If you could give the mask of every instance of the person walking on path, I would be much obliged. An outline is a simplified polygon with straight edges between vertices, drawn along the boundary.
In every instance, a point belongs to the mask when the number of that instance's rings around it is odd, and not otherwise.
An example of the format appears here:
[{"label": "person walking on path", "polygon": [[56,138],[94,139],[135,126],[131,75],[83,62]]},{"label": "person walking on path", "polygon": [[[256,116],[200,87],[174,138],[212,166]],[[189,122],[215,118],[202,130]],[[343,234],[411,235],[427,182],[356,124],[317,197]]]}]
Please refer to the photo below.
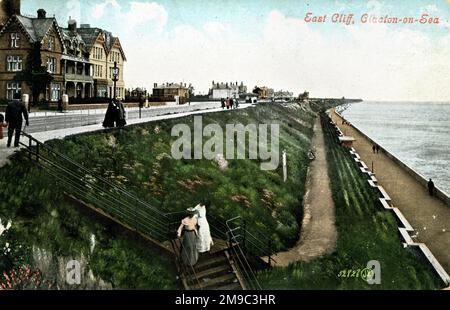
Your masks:
[{"label": "person walking on path", "polygon": [[193,266],[197,263],[199,255],[197,248],[197,243],[198,235],[197,226],[198,222],[196,217],[194,216],[198,212],[193,208],[188,208],[187,211],[188,216],[182,220],[177,232],[178,239],[179,238],[183,237],[182,242],[181,255],[183,263],[188,266]]},{"label": "person walking on path", "polygon": [[432,196],[433,196],[434,192],[434,188],[435,188],[434,183],[431,178],[428,183],[428,187],[429,195]]},{"label": "person walking on path", "polygon": [[8,125],[8,135],[7,148],[11,147],[12,138],[15,131],[14,147],[19,147],[20,137],[22,128],[23,118],[25,118],[26,126],[29,126],[29,117],[28,112],[25,106],[20,99],[20,94],[15,94],[13,99],[8,105],[6,109],[6,113],[5,120]]},{"label": "person walking on path", "polygon": [[374,144],[372,148],[374,155],[376,152],[376,147]]},{"label": "person walking on path", "polygon": [[221,100],[221,106],[223,110],[225,107],[225,100],[223,97]]},{"label": "person walking on path", "polygon": [[380,146],[378,145],[376,145],[376,153],[378,154],[380,150]]},{"label": "person walking on path", "polygon": [[211,247],[214,243],[210,232],[210,227],[206,217],[206,210],[210,205],[210,201],[206,201],[203,203],[199,204],[194,208],[197,212],[196,216],[198,220],[198,226],[199,226],[198,230],[197,249],[199,253],[204,253],[210,251]]}]

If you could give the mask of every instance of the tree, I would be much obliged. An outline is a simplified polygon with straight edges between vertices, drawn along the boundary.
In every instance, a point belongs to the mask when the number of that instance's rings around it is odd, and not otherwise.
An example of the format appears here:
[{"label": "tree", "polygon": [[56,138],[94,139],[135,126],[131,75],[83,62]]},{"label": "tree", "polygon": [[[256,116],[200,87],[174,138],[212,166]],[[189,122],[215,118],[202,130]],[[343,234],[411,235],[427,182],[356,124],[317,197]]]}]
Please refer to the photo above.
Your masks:
[{"label": "tree", "polygon": [[[28,54],[24,70],[20,72],[16,75],[15,80],[20,81],[26,82],[31,89],[32,94],[32,102],[34,106],[39,102],[39,98],[40,94],[45,93],[48,85],[50,84],[54,77],[47,71],[47,66],[42,64],[41,49],[41,42],[36,42],[32,44],[31,50]],[[31,105],[30,103],[29,109]]]}]

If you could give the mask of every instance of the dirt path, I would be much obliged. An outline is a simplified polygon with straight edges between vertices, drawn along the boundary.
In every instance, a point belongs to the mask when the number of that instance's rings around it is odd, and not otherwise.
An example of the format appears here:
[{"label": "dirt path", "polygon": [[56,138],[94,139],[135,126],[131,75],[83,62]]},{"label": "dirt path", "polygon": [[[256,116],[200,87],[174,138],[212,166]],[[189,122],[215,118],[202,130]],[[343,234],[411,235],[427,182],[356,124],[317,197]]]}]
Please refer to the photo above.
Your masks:
[{"label": "dirt path", "polygon": [[319,116],[317,118],[314,127],[314,136],[311,144],[316,151],[316,158],[311,164],[308,170],[305,199],[304,214],[300,239],[295,247],[285,252],[280,252],[274,257],[277,261],[276,266],[288,266],[290,263],[298,261],[308,261],[314,258],[331,253],[335,249],[337,236],[337,232],[335,224],[335,215],[334,204],[332,200],[328,174],[324,138]]},{"label": "dirt path", "polygon": [[357,140],[354,144],[355,149],[367,166],[371,167],[373,161],[374,167],[374,171],[378,180],[379,185],[383,186],[391,198],[393,205],[399,209],[410,223],[418,235],[412,240],[425,243],[447,272],[450,272],[450,208],[444,204],[441,200],[429,196],[427,188],[418,183],[416,180],[383,153],[374,154],[372,150],[372,143],[355,130],[352,126],[342,125],[342,120],[337,114],[332,113],[332,119],[346,135],[352,136]]}]

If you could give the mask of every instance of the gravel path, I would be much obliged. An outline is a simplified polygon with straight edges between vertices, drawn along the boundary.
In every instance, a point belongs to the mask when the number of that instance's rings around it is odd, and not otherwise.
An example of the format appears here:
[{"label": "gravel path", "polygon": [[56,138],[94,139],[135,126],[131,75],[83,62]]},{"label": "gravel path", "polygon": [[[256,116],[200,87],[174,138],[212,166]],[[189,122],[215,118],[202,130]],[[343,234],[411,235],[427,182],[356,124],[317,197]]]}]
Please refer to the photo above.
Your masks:
[{"label": "gravel path", "polygon": [[337,232],[335,224],[335,211],[331,193],[327,167],[326,153],[323,133],[319,117],[317,117],[314,127],[314,136],[311,144],[316,151],[316,159],[313,160],[308,170],[304,209],[304,216],[302,224],[301,236],[296,246],[285,252],[278,253],[274,258],[277,262],[275,265],[285,267],[294,262],[299,261],[308,261],[321,256],[329,254],[335,249],[337,237]]}]

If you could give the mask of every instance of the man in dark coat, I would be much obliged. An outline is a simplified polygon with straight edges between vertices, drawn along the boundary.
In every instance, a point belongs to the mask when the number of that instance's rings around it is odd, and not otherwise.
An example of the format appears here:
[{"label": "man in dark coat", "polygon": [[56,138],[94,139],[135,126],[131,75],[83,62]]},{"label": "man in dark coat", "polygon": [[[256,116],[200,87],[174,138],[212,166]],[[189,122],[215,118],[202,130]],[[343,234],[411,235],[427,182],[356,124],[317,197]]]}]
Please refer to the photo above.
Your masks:
[{"label": "man in dark coat", "polygon": [[431,178],[428,183],[428,188],[430,197],[431,196],[433,196],[434,192],[434,188],[435,188],[434,183]]},{"label": "man in dark coat", "polygon": [[113,99],[110,103],[107,109],[107,110],[103,124],[103,127],[108,128],[118,127],[122,127],[126,125],[125,114],[126,113],[124,108],[122,102]]},{"label": "man in dark coat", "polygon": [[25,105],[21,102],[20,98],[20,94],[15,94],[13,100],[8,103],[6,110],[5,120],[8,124],[8,135],[7,148],[11,147],[11,141],[15,130],[14,147],[19,147],[19,144],[23,121],[22,114],[26,122],[26,126],[29,126],[29,119],[27,110]]}]

